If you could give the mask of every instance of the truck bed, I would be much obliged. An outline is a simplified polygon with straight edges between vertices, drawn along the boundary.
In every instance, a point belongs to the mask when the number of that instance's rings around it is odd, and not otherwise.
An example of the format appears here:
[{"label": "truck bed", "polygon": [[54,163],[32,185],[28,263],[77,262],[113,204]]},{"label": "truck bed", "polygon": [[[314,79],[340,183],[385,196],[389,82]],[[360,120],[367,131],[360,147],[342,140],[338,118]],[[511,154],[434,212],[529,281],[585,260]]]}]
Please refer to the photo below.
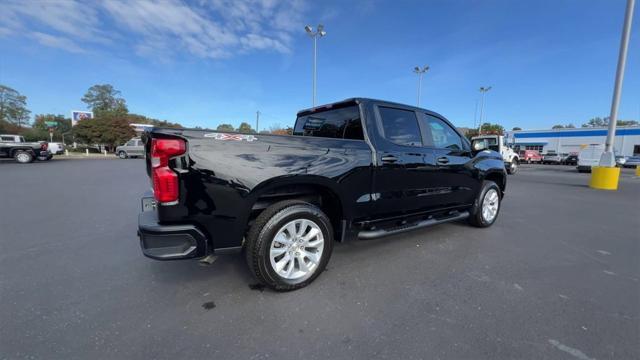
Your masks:
[{"label": "truck bed", "polygon": [[[311,184],[329,188],[347,204],[357,204],[358,199],[370,193],[372,151],[364,141],[284,135],[227,133],[205,130],[153,128],[144,134],[148,174],[151,168],[150,143],[149,139],[167,137],[179,137],[187,141],[187,163],[178,171],[180,180],[180,197],[178,206],[158,207],[158,218],[163,223],[179,222],[187,219],[206,231],[208,237],[212,238],[214,248],[222,248],[239,246],[236,239],[241,238],[251,210],[261,196],[266,196],[276,182],[278,187],[286,186],[288,179],[299,181],[302,176]],[[213,230],[227,228],[233,230],[222,233]]]}]

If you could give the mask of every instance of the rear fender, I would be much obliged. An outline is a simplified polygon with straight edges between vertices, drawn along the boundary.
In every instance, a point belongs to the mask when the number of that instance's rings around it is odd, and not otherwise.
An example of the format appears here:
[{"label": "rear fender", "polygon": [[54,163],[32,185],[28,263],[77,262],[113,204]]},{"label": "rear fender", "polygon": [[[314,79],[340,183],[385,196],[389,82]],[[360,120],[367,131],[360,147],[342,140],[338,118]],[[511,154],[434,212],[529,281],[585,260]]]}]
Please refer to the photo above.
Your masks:
[{"label": "rear fender", "polygon": [[[299,198],[303,200],[313,201],[316,196],[321,196],[328,202],[323,204],[326,214],[332,221],[334,229],[336,232],[336,240],[341,238],[342,221],[347,217],[350,212],[342,201],[343,197],[340,190],[335,182],[328,178],[315,175],[285,175],[267,180],[257,185],[250,194],[247,203],[249,207],[244,213],[248,214],[248,218],[243,221],[249,222],[252,213],[260,212],[265,206],[271,205],[269,201],[265,204],[260,203],[266,198],[271,198],[270,202],[276,202],[286,199]],[[329,196],[329,199],[323,197]]]}]

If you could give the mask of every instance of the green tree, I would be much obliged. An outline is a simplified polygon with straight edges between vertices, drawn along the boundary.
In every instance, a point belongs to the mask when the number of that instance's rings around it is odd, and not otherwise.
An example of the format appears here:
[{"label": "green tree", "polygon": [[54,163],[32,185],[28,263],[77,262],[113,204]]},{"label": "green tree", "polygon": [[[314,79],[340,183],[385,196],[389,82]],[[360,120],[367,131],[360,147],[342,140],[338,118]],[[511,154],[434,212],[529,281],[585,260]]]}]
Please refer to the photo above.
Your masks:
[{"label": "green tree", "polygon": [[562,129],[566,127],[563,125],[557,124],[559,125],[556,125],[552,126],[552,129]]},{"label": "green tree", "polygon": [[618,120],[617,122],[617,126],[638,126],[639,124],[639,122],[634,120]]},{"label": "green tree", "polygon": [[598,127],[604,127],[608,125],[609,119],[608,117],[603,118],[597,117],[591,119],[586,123],[582,125],[583,128]]},{"label": "green tree", "polygon": [[523,129],[519,127],[518,127],[514,127],[513,126],[512,131],[519,131]]},{"label": "green tree", "polygon": [[504,132],[504,127],[498,124],[484,123],[483,123],[480,128],[482,134],[491,134],[502,135]]},{"label": "green tree", "polygon": [[127,120],[131,123],[151,124],[158,127],[173,128],[183,128],[182,124],[177,123],[173,123],[165,120],[160,120],[152,118],[147,117],[142,115],[130,113],[126,115]]},{"label": "green tree", "polygon": [[270,127],[270,131],[268,131],[272,134],[283,135],[291,135],[293,134],[293,130],[294,129],[289,126],[288,125],[285,129],[279,124],[274,124],[274,125]]},{"label": "green tree", "polygon": [[22,95],[16,90],[4,85],[0,85],[0,121],[15,125],[19,128],[21,128],[23,124],[27,124],[29,120],[30,111],[27,109],[26,96]]},{"label": "green tree", "polygon": [[[597,117],[591,119],[586,123],[582,125],[583,128],[600,127],[604,127],[608,126],[610,117],[601,118]],[[617,120],[617,126],[635,126],[640,125],[639,121],[631,120]]]},{"label": "green tree", "polygon": [[26,127],[21,129],[18,133],[24,137],[26,141],[32,142],[39,141],[49,141],[50,139],[48,130],[45,130],[37,128],[26,128]]},{"label": "green tree", "polygon": [[254,128],[253,130],[250,124],[246,122],[242,122],[238,128],[237,131],[241,133],[247,133],[251,134],[255,133],[255,132]]},{"label": "green tree", "polygon": [[216,129],[217,131],[226,132],[233,132],[235,131],[234,127],[230,124],[219,124]]},{"label": "green tree", "polygon": [[87,107],[93,111],[96,118],[103,114],[108,113],[123,115],[128,113],[125,98],[120,97],[121,93],[119,90],[114,89],[112,85],[108,84],[97,84],[90,87],[81,100],[87,104]]},{"label": "green tree", "polygon": [[465,133],[464,131],[464,135],[467,139],[471,140],[472,137],[477,136],[478,136],[478,129],[468,129]]},{"label": "green tree", "polygon": [[100,118],[80,120],[73,129],[73,134],[77,140],[88,145],[95,145],[93,144],[105,145],[110,152],[117,146],[127,141],[135,136],[135,132],[126,117],[117,115],[105,116]]},{"label": "green tree", "polygon": [[[50,114],[39,114],[35,116],[32,128],[41,131],[48,132],[49,126],[45,123],[50,122],[55,122],[56,124],[53,128],[53,137],[54,141],[63,141],[64,138],[65,142],[70,139],[69,137],[65,138],[66,136],[71,134],[71,130],[72,126],[70,118],[66,118],[62,115]],[[50,137],[47,135],[47,140]]]}]

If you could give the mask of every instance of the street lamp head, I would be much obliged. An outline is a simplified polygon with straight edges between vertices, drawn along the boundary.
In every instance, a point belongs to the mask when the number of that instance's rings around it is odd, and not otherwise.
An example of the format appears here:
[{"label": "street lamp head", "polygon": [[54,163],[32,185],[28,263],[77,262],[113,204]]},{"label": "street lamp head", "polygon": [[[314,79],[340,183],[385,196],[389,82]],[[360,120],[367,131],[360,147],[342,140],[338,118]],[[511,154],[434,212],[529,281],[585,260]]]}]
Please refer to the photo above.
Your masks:
[{"label": "street lamp head", "polygon": [[425,72],[429,70],[431,68],[427,65],[426,64],[423,68],[424,73]]},{"label": "street lamp head", "polygon": [[326,31],[319,31],[318,34],[322,37],[326,35]]},{"label": "street lamp head", "polygon": [[323,32],[324,28],[323,24],[319,24],[317,27],[317,31],[319,32]]},{"label": "street lamp head", "polygon": [[311,26],[310,25],[306,25],[305,27],[305,31],[310,35],[312,35],[313,30]]},{"label": "street lamp head", "polygon": [[420,69],[417,65],[415,68],[414,66],[414,71],[415,73],[419,73],[420,71]]}]

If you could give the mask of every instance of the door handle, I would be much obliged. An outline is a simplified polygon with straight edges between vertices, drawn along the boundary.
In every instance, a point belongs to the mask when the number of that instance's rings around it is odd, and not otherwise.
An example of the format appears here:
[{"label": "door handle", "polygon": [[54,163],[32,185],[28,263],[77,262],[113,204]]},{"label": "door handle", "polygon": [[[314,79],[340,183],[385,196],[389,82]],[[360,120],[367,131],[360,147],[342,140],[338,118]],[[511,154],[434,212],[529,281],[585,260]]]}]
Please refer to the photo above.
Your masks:
[{"label": "door handle", "polygon": [[440,164],[445,164],[449,163],[449,158],[445,157],[441,157],[437,159],[437,162]]},{"label": "door handle", "polygon": [[383,156],[381,159],[383,163],[394,163],[398,160],[395,156],[391,155],[385,155],[387,156]]}]

